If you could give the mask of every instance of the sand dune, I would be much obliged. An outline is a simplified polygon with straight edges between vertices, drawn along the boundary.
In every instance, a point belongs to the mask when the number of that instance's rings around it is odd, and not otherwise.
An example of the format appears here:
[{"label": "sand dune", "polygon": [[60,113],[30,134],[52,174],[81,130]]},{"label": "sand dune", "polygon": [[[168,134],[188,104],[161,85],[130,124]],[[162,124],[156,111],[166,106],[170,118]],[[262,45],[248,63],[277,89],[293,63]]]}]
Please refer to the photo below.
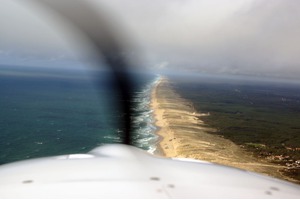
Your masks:
[{"label": "sand dune", "polygon": [[160,153],[162,156],[171,157],[192,158],[221,164],[261,173],[275,177],[292,181],[289,177],[285,176],[279,172],[285,167],[274,164],[261,159],[256,158],[231,141],[215,135],[207,133],[210,131],[214,131],[214,129],[208,127],[199,119],[203,115],[207,115],[204,113],[197,113],[192,104],[178,95],[171,86],[170,82],[165,78],[161,78],[157,85],[154,88],[152,92],[152,97],[151,106],[154,111],[157,126],[159,127],[157,134],[162,137],[159,144],[160,148]]}]

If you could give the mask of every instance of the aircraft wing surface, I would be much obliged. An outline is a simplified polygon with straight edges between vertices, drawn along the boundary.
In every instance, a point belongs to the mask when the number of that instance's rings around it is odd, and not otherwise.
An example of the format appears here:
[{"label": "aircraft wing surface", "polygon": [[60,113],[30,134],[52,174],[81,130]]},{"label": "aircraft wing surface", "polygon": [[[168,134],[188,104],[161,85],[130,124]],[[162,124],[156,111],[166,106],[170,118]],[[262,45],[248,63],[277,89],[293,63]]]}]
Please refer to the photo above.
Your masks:
[{"label": "aircraft wing surface", "polygon": [[43,158],[27,160],[8,164],[0,166],[0,198],[300,198],[300,187],[294,184],[238,169],[205,162],[189,160],[184,161],[179,159],[175,160],[153,156],[137,148],[125,145],[116,144],[99,147],[86,154],[75,154]]}]

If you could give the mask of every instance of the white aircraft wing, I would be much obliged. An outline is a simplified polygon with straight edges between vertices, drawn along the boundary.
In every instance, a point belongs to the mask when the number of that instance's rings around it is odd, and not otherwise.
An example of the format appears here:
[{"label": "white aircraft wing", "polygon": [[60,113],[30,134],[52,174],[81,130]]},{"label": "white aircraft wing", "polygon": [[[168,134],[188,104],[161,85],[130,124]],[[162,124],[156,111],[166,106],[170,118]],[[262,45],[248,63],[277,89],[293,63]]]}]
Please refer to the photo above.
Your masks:
[{"label": "white aircraft wing", "polygon": [[185,161],[179,160],[175,160],[153,156],[142,150],[126,145],[107,145],[97,148],[86,154],[75,154],[44,158],[27,160],[4,165],[0,166],[0,198],[300,198],[300,187],[294,184],[238,169],[205,162],[189,160]]}]

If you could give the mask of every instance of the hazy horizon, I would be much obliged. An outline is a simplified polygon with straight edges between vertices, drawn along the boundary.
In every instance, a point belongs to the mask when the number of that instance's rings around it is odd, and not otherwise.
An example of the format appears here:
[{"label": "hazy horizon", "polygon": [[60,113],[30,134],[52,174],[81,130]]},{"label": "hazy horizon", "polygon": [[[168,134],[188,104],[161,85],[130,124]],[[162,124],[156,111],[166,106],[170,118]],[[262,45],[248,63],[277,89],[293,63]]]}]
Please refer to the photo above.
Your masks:
[{"label": "hazy horizon", "polygon": [[[145,0],[141,1],[127,0],[107,0],[97,1],[90,1],[94,9],[100,9],[108,13],[107,18],[115,29],[125,47],[126,52],[122,52],[133,60],[139,68],[150,70],[158,73],[173,72],[208,74],[247,75],[262,77],[272,77],[280,79],[300,79],[300,58],[298,54],[300,50],[300,2],[296,0],[247,0],[243,1],[233,0],[201,0],[171,1]],[[0,46],[0,64],[9,65],[42,66],[83,66],[82,61],[74,55],[79,44],[71,45],[67,42],[65,36],[60,33],[64,23],[58,24],[56,28],[48,13],[36,8],[31,1],[9,0],[4,0],[0,9],[0,23],[2,27],[0,31]]]}]

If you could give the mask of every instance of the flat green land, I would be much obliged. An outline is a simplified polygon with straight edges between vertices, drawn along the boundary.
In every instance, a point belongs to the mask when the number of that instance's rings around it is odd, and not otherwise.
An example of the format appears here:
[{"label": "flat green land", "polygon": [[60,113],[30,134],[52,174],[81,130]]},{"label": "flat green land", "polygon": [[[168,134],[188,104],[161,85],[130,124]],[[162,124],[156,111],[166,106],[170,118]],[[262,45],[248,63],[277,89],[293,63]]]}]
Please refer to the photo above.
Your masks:
[{"label": "flat green land", "polygon": [[203,113],[208,113],[211,115],[201,118],[208,126],[216,128],[217,132],[211,132],[211,134],[216,134],[229,139],[252,153],[257,157],[264,158],[276,163],[286,166],[286,170],[283,173],[300,181],[300,86],[293,84],[283,84],[267,82],[248,81],[246,82],[240,81],[210,80],[203,80],[184,80],[174,80],[173,86],[183,97],[191,101],[196,110]]}]

